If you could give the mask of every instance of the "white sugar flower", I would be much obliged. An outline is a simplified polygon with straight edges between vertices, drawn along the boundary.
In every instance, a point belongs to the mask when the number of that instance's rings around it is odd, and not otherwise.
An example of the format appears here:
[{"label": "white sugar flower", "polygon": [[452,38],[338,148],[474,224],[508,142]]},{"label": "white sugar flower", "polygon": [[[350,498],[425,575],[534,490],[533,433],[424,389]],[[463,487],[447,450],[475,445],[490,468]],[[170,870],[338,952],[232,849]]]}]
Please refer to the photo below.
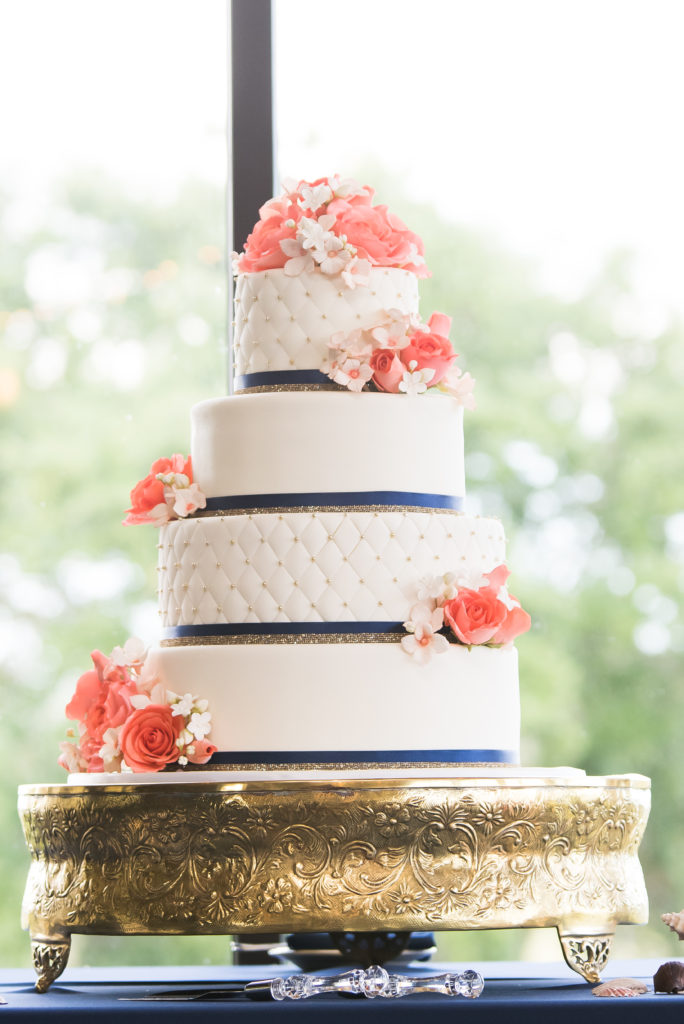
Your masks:
[{"label": "white sugar flower", "polygon": [[410,619],[403,623],[409,634],[401,639],[401,645],[404,651],[409,654],[420,664],[425,664],[431,660],[433,654],[445,653],[449,646],[448,639],[437,631],[443,626],[443,612],[441,608],[432,609],[428,603],[420,603],[411,608]]},{"label": "white sugar flower", "polygon": [[140,638],[134,637],[128,639],[123,647],[117,646],[113,649],[111,656],[112,663],[118,667],[129,667],[137,669],[141,668],[146,659],[146,646]]},{"label": "white sugar flower", "polygon": [[298,201],[300,207],[309,209],[314,212],[321,206],[329,202],[333,197],[333,193],[331,189],[328,185],[322,184],[317,186],[308,186],[306,185],[301,188],[301,197]]},{"label": "white sugar flower", "polygon": [[465,588],[472,590],[478,590],[489,585],[489,581],[486,576],[477,568],[471,567],[459,569],[457,573],[452,575],[454,583],[454,591],[448,599],[455,596],[458,589]]},{"label": "white sugar flower", "polygon": [[303,217],[297,227],[297,235],[296,239],[305,250],[318,250],[325,252],[325,244],[327,237],[331,234],[330,229],[336,220],[333,215],[324,215],[317,219]]},{"label": "white sugar flower", "polygon": [[330,375],[335,382],[347,387],[350,391],[359,392],[363,389],[364,385],[372,378],[373,372],[371,368],[368,364],[362,363],[357,359],[346,359],[341,365],[335,364],[331,368]]},{"label": "white sugar flower", "polygon": [[420,580],[417,592],[418,601],[423,603],[432,601],[441,603],[444,594],[445,580],[445,576],[434,576],[432,577],[425,577]]},{"label": "white sugar flower", "polygon": [[194,696],[190,693],[186,693],[171,704],[173,716],[181,716],[186,717],[192,713],[194,702]]},{"label": "white sugar flower", "polygon": [[355,179],[349,178],[341,179],[339,175],[335,175],[329,179],[330,187],[333,193],[336,198],[350,198],[357,195],[369,195],[369,190],[365,187],[360,185]]},{"label": "white sugar flower", "polygon": [[429,383],[434,376],[435,371],[432,367],[427,367],[420,370],[417,369],[418,364],[416,360],[412,360],[409,364],[408,370],[404,374],[398,386],[400,391],[412,396],[424,393],[427,389]]},{"label": "white sugar flower", "polygon": [[386,311],[375,327],[371,330],[371,334],[375,341],[382,347],[397,349],[405,348],[409,343],[409,330],[412,326],[412,317],[398,309],[393,308]]},{"label": "white sugar flower", "polygon": [[333,335],[328,345],[330,349],[339,353],[339,358],[343,360],[345,358],[355,358],[366,360],[370,357],[372,350],[372,345],[368,342],[367,333],[363,329],[357,328],[348,333],[343,332],[339,332]]},{"label": "white sugar flower", "polygon": [[184,488],[188,486],[190,482],[189,478],[186,474],[178,472],[170,472],[168,473],[160,473],[156,474],[156,479],[163,483],[165,486],[179,488]]},{"label": "white sugar flower", "polygon": [[138,691],[149,694],[160,682],[158,674],[152,667],[149,660],[146,659],[138,671],[137,680]]},{"label": "white sugar flower", "polygon": [[211,714],[208,712],[198,713],[194,712],[191,716],[187,725],[187,729],[195,739],[200,740],[206,737],[211,730]]},{"label": "white sugar flower", "polygon": [[309,272],[313,270],[315,265],[313,257],[310,253],[304,250],[297,239],[289,238],[280,240],[280,247],[283,252],[288,258],[283,268],[285,274],[290,277],[297,276],[304,272]]},{"label": "white sugar flower", "polygon": [[98,752],[103,761],[103,766],[105,771],[119,771],[121,763],[121,751],[119,745],[119,734],[122,727],[114,728],[111,727],[104,731],[103,738],[104,742]]},{"label": "white sugar flower", "polygon": [[465,408],[472,411],[476,408],[473,392],[474,391],[475,381],[468,372],[464,373],[457,367],[452,365],[447,374],[438,385],[438,389],[450,395],[457,400],[457,402]]},{"label": "white sugar flower", "polygon": [[357,285],[363,287],[368,287],[370,284],[371,263],[367,260],[353,257],[346,266],[341,275],[343,281],[349,289],[354,289]]},{"label": "white sugar flower", "polygon": [[173,512],[180,517],[185,517],[200,508],[206,508],[206,497],[197,484],[193,483],[182,488],[173,487],[172,490]]},{"label": "white sugar flower", "polygon": [[349,246],[341,239],[331,233],[325,238],[325,251],[317,250],[314,254],[322,272],[331,275],[342,272],[347,264],[352,260],[354,254]]}]

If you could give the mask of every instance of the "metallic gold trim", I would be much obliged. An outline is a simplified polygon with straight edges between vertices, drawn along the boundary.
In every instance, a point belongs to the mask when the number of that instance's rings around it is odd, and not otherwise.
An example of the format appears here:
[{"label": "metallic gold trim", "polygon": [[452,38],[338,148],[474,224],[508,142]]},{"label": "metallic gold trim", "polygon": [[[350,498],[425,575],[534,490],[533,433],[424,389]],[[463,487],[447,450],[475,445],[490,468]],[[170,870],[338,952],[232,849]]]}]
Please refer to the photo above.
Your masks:
[{"label": "metallic gold trim", "polygon": [[348,389],[330,380],[330,383],[306,384],[261,385],[244,388],[234,392],[235,396],[251,394],[264,393],[311,391],[344,391]]},{"label": "metallic gold trim", "polygon": [[[182,769],[182,773],[191,773],[197,771],[265,772],[276,771],[333,771],[380,770],[443,769],[454,770],[459,768],[508,769],[516,767],[512,762],[394,762],[376,761],[374,762],[317,762],[297,763],[287,762],[279,763],[273,762],[267,763],[239,764],[223,763],[199,765],[189,765]],[[164,773],[171,775],[178,772],[171,770]]]},{"label": "metallic gold trim", "polygon": [[342,514],[351,512],[360,513],[423,513],[427,515],[435,515],[439,514],[461,516],[465,515],[464,510],[408,505],[348,505],[344,506],[328,505],[286,506],[273,506],[257,508],[223,509],[211,510],[207,509],[199,510],[175,522],[182,522],[187,520],[210,517],[230,517],[239,515],[278,514],[297,514],[336,513]]},{"label": "metallic gold trim", "polygon": [[307,644],[330,643],[400,643],[404,633],[379,633],[372,633],[278,634],[235,635],[217,636],[179,637],[163,639],[160,643],[160,647],[203,646],[239,644]]}]

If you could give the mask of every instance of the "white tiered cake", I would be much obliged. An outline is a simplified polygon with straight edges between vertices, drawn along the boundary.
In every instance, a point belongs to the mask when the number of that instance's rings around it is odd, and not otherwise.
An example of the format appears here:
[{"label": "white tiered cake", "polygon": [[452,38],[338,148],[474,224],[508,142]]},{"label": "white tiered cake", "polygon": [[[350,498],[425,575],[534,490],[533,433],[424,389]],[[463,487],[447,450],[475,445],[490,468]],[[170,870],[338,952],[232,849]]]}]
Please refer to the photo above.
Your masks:
[{"label": "white tiered cake", "polygon": [[[426,276],[420,240],[355,182],[325,179],[297,185],[265,207],[237,265],[234,396],[202,402],[192,410],[192,459],[160,460],[133,492],[128,521],[160,524],[159,569],[163,640],[149,655],[121,648],[82,679],[67,713],[81,722],[81,743],[64,745],[63,763],[73,771],[154,770],[197,764],[226,769],[332,768],[384,769],[463,764],[518,764],[520,732],[517,655],[511,639],[529,626],[529,618],[506,590],[505,538],[499,521],[464,515],[463,406],[471,406],[472,379],[454,366],[455,356],[447,340],[448,318],[435,313],[425,325],[418,318],[417,276]],[[112,705],[112,685],[118,686],[115,714],[104,713],[92,727],[95,703]]]}]

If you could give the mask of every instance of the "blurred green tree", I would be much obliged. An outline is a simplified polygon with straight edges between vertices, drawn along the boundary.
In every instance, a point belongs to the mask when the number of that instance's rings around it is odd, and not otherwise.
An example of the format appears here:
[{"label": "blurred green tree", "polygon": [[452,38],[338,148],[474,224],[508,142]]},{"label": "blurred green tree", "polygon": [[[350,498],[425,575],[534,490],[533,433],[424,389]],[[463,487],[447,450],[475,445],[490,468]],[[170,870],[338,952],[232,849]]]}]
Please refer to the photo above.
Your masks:
[{"label": "blurred green tree", "polygon": [[[684,361],[681,325],[672,321],[656,332],[640,325],[628,254],[618,252],[588,289],[571,302],[543,290],[533,267],[476,232],[445,224],[431,206],[412,207],[387,184],[380,194],[424,239],[433,277],[422,284],[422,312],[440,309],[454,317],[452,336],[463,366],[476,377],[478,409],[466,418],[467,471],[471,511],[499,515],[507,526],[513,589],[533,616],[533,631],[520,640],[524,764],[579,766],[594,774],[639,771],[653,778],[653,813],[642,851],[654,922],[645,930],[619,930],[617,948],[631,955],[657,955],[673,948],[657,918],[684,898],[678,876],[684,843],[675,812],[680,800],[678,757],[684,713],[680,669],[684,638],[680,599],[684,581],[684,488],[679,442]],[[5,965],[29,963],[29,942],[19,934],[19,907],[28,861],[15,810],[18,783],[64,779],[55,759],[66,727],[62,709],[94,646],[107,651],[133,633],[143,633],[155,609],[154,534],[120,527],[130,488],[159,454],[188,450],[188,409],[198,399],[225,392],[225,274],[222,195],[207,186],[189,183],[174,202],[154,204],[128,195],[100,174],[73,177],[55,194],[42,228],[17,231],[8,194],[0,199],[0,360],[0,420],[5,484],[0,509],[4,554],[0,555],[1,737],[7,783],[0,793],[5,899],[0,907],[0,955]],[[71,962],[226,960],[226,940],[176,938],[75,941]],[[442,956],[517,958],[538,947],[518,933],[443,936]]]}]

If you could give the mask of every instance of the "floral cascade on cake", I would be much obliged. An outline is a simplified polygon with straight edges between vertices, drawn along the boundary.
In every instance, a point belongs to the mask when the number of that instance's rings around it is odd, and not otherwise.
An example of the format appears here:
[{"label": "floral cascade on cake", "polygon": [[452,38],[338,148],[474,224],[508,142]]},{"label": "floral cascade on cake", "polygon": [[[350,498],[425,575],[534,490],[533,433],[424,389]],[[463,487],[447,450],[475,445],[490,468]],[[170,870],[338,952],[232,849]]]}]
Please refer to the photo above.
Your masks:
[{"label": "floral cascade on cake", "polygon": [[403,649],[421,663],[429,661],[433,654],[445,653],[450,641],[468,646],[479,645],[498,647],[511,643],[517,636],[529,630],[531,623],[530,616],[509,592],[505,584],[510,571],[504,564],[491,571],[472,579],[451,573],[425,580],[418,593],[419,602],[411,609],[410,618],[403,624],[409,634],[401,640]]},{"label": "floral cascade on cake", "polygon": [[62,754],[58,762],[70,772],[156,772],[172,765],[206,764],[217,748],[207,740],[211,729],[211,715],[206,701],[187,693],[181,696],[167,690],[154,672],[150,671],[143,642],[133,637],[122,647],[116,647],[109,658],[99,651],[92,652],[93,667],[78,679],[75,692],[66,708],[67,717],[78,722],[78,736],[61,744]]}]

